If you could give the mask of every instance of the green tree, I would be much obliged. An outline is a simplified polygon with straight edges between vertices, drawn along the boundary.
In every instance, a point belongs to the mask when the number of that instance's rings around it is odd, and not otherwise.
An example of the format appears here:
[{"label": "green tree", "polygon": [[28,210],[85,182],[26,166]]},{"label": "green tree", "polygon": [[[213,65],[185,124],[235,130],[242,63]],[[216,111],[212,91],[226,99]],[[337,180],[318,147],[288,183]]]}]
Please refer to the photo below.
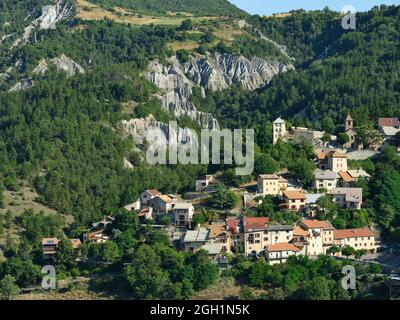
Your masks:
[{"label": "green tree", "polygon": [[5,275],[3,279],[0,280],[0,298],[3,300],[12,300],[12,298],[20,293],[20,289],[16,283],[16,281],[13,277],[9,275]]},{"label": "green tree", "polygon": [[76,265],[76,254],[73,248],[72,244],[70,240],[65,238],[59,241],[54,258],[56,265],[60,270],[65,271],[72,270]]},{"label": "green tree", "polygon": [[216,191],[212,196],[211,201],[210,201],[212,206],[219,209],[231,209],[235,207],[239,201],[239,197],[232,191],[228,190],[227,189],[224,185],[220,184],[219,184]]},{"label": "green tree", "polygon": [[350,246],[346,246],[346,247],[342,249],[342,255],[347,256],[345,257],[349,257],[355,254],[355,250],[354,248]]},{"label": "green tree", "polygon": [[101,243],[100,252],[100,257],[103,261],[112,263],[116,261],[120,256],[120,254],[118,246],[114,241],[108,241],[102,244]]}]

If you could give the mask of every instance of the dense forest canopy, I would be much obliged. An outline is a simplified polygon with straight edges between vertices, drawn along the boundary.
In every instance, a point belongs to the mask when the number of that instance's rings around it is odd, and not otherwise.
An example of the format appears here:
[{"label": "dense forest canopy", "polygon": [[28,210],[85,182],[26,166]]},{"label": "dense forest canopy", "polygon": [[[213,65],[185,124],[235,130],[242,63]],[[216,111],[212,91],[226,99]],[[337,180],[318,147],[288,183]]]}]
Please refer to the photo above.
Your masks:
[{"label": "dense forest canopy", "polygon": [[91,0],[91,2],[102,5],[111,7],[118,6],[139,11],[139,12],[149,14],[164,14],[170,12],[190,13],[199,16],[236,16],[234,17],[246,16],[247,14],[226,0]]}]

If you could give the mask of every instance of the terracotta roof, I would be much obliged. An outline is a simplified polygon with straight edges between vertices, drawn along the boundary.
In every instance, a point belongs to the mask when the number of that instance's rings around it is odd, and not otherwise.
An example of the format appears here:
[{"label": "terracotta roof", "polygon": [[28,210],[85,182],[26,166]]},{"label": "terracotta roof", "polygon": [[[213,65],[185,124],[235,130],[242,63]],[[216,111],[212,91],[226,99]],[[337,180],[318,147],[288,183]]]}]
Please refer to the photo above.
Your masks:
[{"label": "terracotta roof", "polygon": [[301,191],[294,190],[292,191],[284,190],[283,193],[284,197],[288,199],[293,200],[299,199],[304,200],[306,199],[305,194]]},{"label": "terracotta roof", "polygon": [[389,127],[396,127],[400,126],[400,122],[398,118],[379,118],[378,122],[379,126],[384,127],[384,126]]},{"label": "terracotta roof", "polygon": [[243,231],[246,232],[250,232],[258,230],[266,230],[268,226],[269,220],[269,218],[267,217],[246,217],[244,218],[243,219]]},{"label": "terracotta roof", "polygon": [[288,251],[292,251],[296,252],[300,251],[300,249],[294,245],[290,243],[276,243],[276,244],[268,246],[267,247],[267,251],[270,252]]},{"label": "terracotta roof", "polygon": [[238,229],[239,221],[237,218],[228,218],[226,221],[226,226],[227,230],[228,230],[234,233],[238,233]]},{"label": "terracotta roof", "polygon": [[338,230],[334,230],[334,239],[343,239],[347,238],[364,237],[373,237],[376,235],[368,228],[360,228],[358,229],[352,229]]},{"label": "terracotta roof", "polygon": [[301,221],[308,229],[321,228],[327,230],[333,230],[334,228],[330,222],[328,221],[310,220],[303,220]]},{"label": "terracotta roof", "polygon": [[310,234],[310,233],[299,226],[295,226],[294,230],[293,231],[293,236],[309,236]]},{"label": "terracotta roof", "polygon": [[340,172],[339,173],[339,174],[342,180],[347,183],[354,182],[355,180],[348,172],[344,171]]},{"label": "terracotta roof", "polygon": [[321,152],[317,152],[316,155],[317,159],[319,160],[323,160],[325,159],[327,154],[323,151],[319,151]]},{"label": "terracotta roof", "polygon": [[155,189],[150,189],[145,191],[151,194],[151,195],[155,197],[156,196],[160,196],[161,194],[162,193]]}]

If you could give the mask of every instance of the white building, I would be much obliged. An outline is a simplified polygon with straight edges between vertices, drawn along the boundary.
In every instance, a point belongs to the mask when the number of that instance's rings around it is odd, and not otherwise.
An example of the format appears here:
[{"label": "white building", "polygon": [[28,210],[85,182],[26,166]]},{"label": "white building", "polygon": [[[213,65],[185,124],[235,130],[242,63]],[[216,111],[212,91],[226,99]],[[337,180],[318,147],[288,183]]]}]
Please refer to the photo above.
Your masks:
[{"label": "white building", "polygon": [[320,190],[320,189],[324,189],[331,193],[332,189],[337,187],[338,183],[340,177],[339,177],[338,173],[330,170],[316,170],[314,177],[315,177],[315,189]]},{"label": "white building", "polygon": [[191,227],[193,217],[194,213],[194,207],[192,203],[185,203],[179,202],[174,205],[173,212],[174,210],[175,224],[178,226],[184,226]]},{"label": "white building", "polygon": [[363,195],[362,197],[363,189],[361,188],[335,188],[332,190],[333,200],[334,202],[338,204],[339,207],[349,209],[357,209],[357,210],[361,209],[362,204],[363,200]]},{"label": "white building", "polygon": [[272,265],[275,264],[285,263],[290,256],[299,254],[301,250],[301,249],[290,243],[284,242],[286,243],[275,243],[277,244],[267,246],[265,252],[265,256],[268,263]]},{"label": "white building", "polygon": [[285,122],[283,119],[279,118],[273,122],[273,144],[275,144],[279,141],[278,140],[285,137],[287,133],[286,129]]}]

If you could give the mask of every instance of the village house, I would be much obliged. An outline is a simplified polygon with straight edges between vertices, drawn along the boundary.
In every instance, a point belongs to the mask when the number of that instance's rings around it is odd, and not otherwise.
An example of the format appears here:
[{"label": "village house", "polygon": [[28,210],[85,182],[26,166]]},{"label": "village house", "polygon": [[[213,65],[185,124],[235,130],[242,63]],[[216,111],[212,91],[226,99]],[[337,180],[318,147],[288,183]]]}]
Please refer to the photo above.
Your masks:
[{"label": "village house", "polygon": [[187,203],[179,202],[174,205],[173,209],[175,222],[175,225],[180,226],[184,226],[191,227],[193,217],[194,213],[194,207],[192,203]]},{"label": "village house", "polygon": [[352,247],[356,250],[365,250],[370,253],[376,252],[377,247],[375,241],[375,234],[368,228],[361,228],[357,229],[334,230],[334,235],[335,245],[342,248],[348,246]]},{"label": "village house", "polygon": [[203,246],[207,244],[209,240],[208,236],[209,234],[209,230],[205,228],[200,228],[196,230],[188,230],[185,235],[183,241],[184,250],[190,252],[196,252],[201,249],[202,249]]},{"label": "village house", "polygon": [[330,170],[338,173],[342,171],[347,171],[348,167],[347,162],[347,158],[346,154],[342,153],[341,152],[332,150],[332,151],[327,152],[323,151],[320,151],[316,153],[316,157],[318,164],[317,164],[319,169],[324,170]]},{"label": "village house", "polygon": [[339,171],[340,181],[340,186],[343,187],[351,187],[356,183],[356,179],[353,178],[348,172],[349,171],[341,171],[340,173]]},{"label": "village house", "polygon": [[273,225],[269,224],[267,228],[267,233],[265,234],[264,232],[264,242],[268,245],[273,245],[277,243],[282,243],[291,241],[293,238],[293,233],[294,227],[289,225]]},{"label": "village house", "polygon": [[140,223],[144,223],[149,220],[154,220],[153,213],[153,209],[154,208],[145,206],[146,207],[144,207],[137,211],[137,215],[139,219]]},{"label": "village house", "polygon": [[287,189],[288,187],[288,181],[284,178],[275,174],[267,174],[263,175],[259,175],[257,178],[257,183],[258,193],[263,195],[264,196],[269,195],[273,196],[282,195],[282,191]]},{"label": "village house", "polygon": [[129,211],[136,211],[140,209],[141,207],[141,202],[139,198],[136,202],[135,202],[127,205],[123,208]]},{"label": "village house", "polygon": [[357,183],[359,179],[363,179],[368,180],[372,177],[364,170],[362,169],[359,169],[355,170],[349,170],[347,171],[350,176],[351,176]]},{"label": "village house", "polygon": [[222,244],[221,249],[222,252],[231,253],[231,232],[227,230],[225,223],[222,223],[214,222],[208,226],[209,233],[208,237],[211,244]]},{"label": "village house", "polygon": [[254,253],[258,254],[262,252],[268,244],[269,239],[267,235],[268,233],[268,228],[269,218],[265,217],[244,217],[242,218],[231,218],[227,219],[226,223],[226,227],[227,231],[231,232],[231,248],[236,249],[237,247],[241,247],[246,255],[254,254]]},{"label": "village house", "polygon": [[305,209],[305,202],[306,198],[304,193],[301,191],[294,190],[292,191],[286,190],[284,191],[283,192],[283,197],[284,203],[280,205],[282,210],[295,211],[301,211]]},{"label": "village house", "polygon": [[277,243],[266,247],[265,252],[266,261],[271,265],[285,263],[290,256],[299,254],[301,250],[301,249],[290,243],[284,242],[286,243]]},{"label": "village house", "polygon": [[[334,243],[334,228],[329,221],[309,220],[302,220],[298,222],[298,226],[308,233],[304,235],[305,237],[303,254],[309,256],[316,256],[322,254],[326,254],[326,252]],[[298,236],[299,230],[296,230],[296,236]]]},{"label": "village house", "polygon": [[335,188],[332,190],[333,200],[339,207],[347,209],[357,209],[357,210],[361,209],[363,198],[362,196],[363,190],[362,188]]},{"label": "village house", "polygon": [[145,190],[140,196],[140,202],[142,206],[144,206],[149,205],[150,201],[151,200],[158,196],[160,196],[162,195],[159,191],[154,189],[149,189],[151,190]]},{"label": "village house", "polygon": [[400,132],[400,120],[397,118],[380,118],[378,121],[378,126],[383,137],[385,142],[389,142],[395,137],[398,132]]},{"label": "village house", "polygon": [[159,214],[169,213],[173,209],[174,201],[172,198],[166,195],[158,195],[160,196],[156,196],[150,200],[149,201],[150,206],[153,208],[153,212]]},{"label": "village house", "polygon": [[100,229],[100,230],[89,232],[85,235],[85,239],[84,240],[85,242],[104,243],[111,239],[105,233],[105,229]]},{"label": "village house", "polygon": [[348,168],[347,163],[347,158],[346,154],[336,151],[331,151],[333,152],[329,152],[326,156],[327,157],[328,169],[336,172],[347,171]]},{"label": "village house", "polygon": [[279,118],[273,122],[273,142],[274,146],[279,140],[279,139],[283,139],[286,135],[287,133],[286,129],[285,122],[283,119]]},{"label": "village house", "polygon": [[214,179],[212,175],[206,175],[196,180],[196,183],[195,188],[196,192],[201,192],[205,191],[208,186],[214,181]]},{"label": "village house", "polygon": [[[43,258],[46,259],[53,257],[55,255],[58,245],[61,240],[57,239],[59,238],[53,237],[55,238],[43,238],[42,241],[42,250]],[[81,245],[81,240],[79,239],[69,239],[71,242],[73,249],[78,250]]]},{"label": "village house", "polygon": [[320,189],[324,189],[329,193],[331,192],[333,188],[337,187],[339,177],[338,173],[330,170],[316,170],[314,177],[315,177],[315,189],[320,190]]}]

